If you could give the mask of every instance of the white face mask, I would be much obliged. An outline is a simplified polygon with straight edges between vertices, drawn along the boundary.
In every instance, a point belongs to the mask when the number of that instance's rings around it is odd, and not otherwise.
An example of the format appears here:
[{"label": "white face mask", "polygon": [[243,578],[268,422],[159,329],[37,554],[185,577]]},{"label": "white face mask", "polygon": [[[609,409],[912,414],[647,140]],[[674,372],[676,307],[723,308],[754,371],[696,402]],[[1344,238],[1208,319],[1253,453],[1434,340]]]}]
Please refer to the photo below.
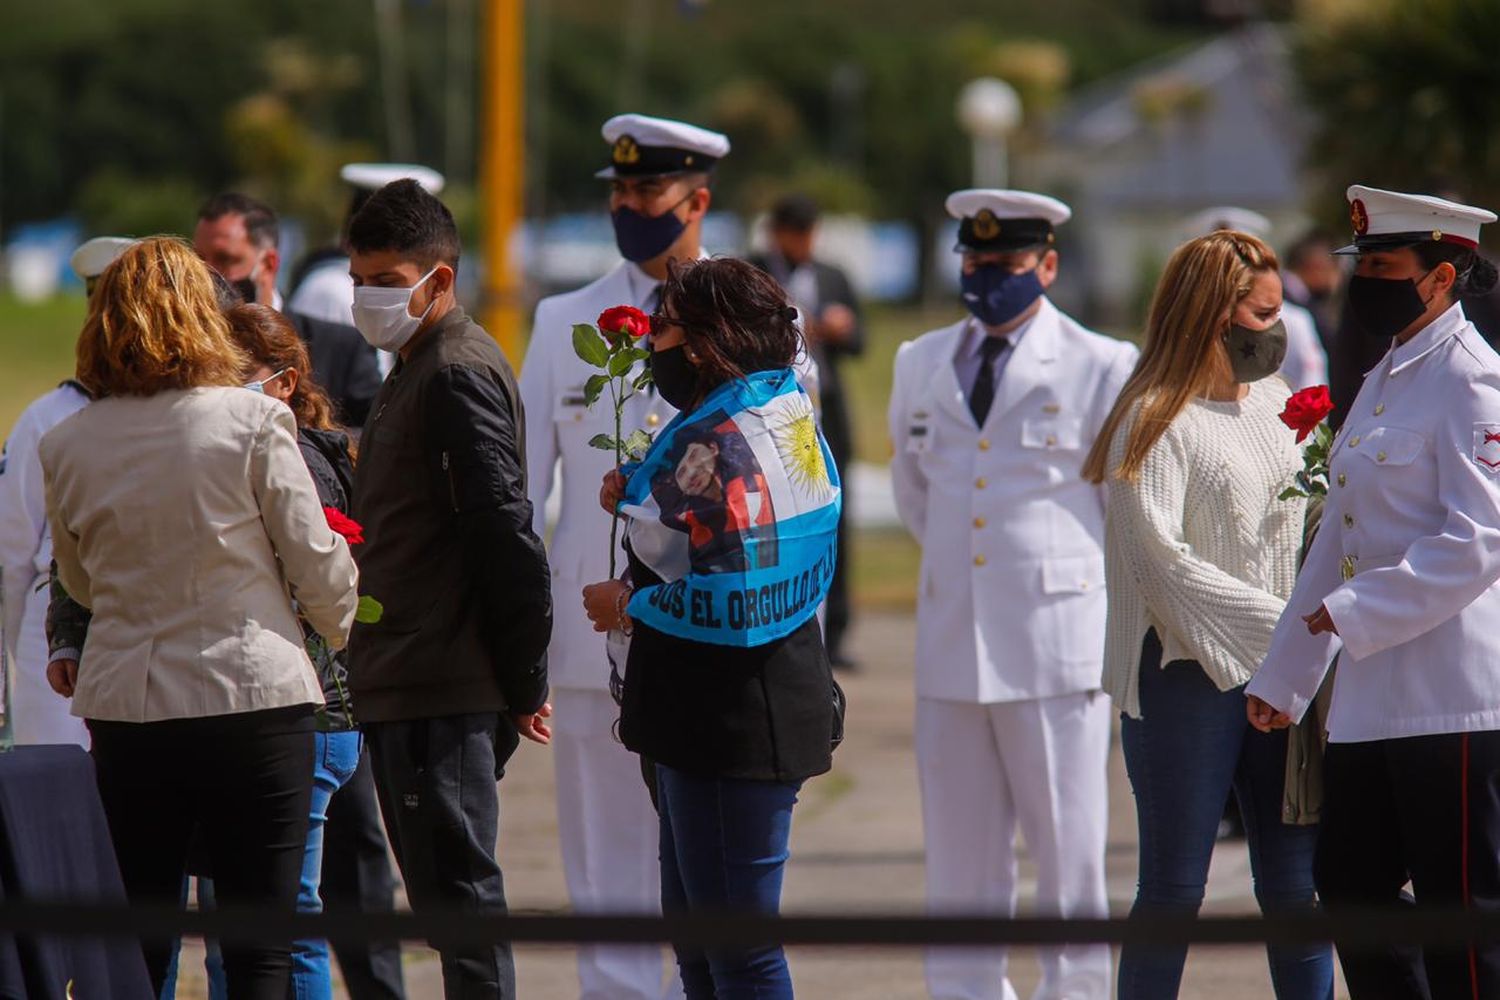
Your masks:
[{"label": "white face mask", "polygon": [[418,330],[435,303],[435,296],[421,316],[411,316],[409,306],[415,290],[423,285],[436,271],[440,265],[436,265],[411,287],[389,287],[359,286],[354,288],[353,314],[354,324],[364,338],[375,348],[394,352],[400,350]]}]

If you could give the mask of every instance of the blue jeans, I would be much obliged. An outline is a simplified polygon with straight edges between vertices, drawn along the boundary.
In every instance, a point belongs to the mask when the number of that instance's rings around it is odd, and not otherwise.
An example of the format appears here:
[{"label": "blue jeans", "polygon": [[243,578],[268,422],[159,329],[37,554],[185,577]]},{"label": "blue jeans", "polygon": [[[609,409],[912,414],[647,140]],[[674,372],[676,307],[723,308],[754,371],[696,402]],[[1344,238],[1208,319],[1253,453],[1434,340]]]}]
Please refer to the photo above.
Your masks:
[{"label": "blue jeans", "polygon": [[[309,830],[305,851],[297,902],[298,912],[321,913],[323,908],[319,893],[322,864],[324,830],[329,804],[335,792],[351,778],[360,760],[362,738],[359,732],[316,732],[314,779]],[[297,1000],[332,1000],[332,985],[328,941],[321,939],[302,939],[294,942],[292,952],[292,996]]]},{"label": "blue jeans", "polygon": [[[1154,914],[1195,914],[1201,906],[1218,825],[1231,788],[1236,796],[1247,833],[1256,900],[1264,914],[1308,910],[1316,907],[1312,868],[1318,827],[1286,825],[1281,820],[1288,733],[1260,734],[1248,725],[1243,686],[1220,692],[1197,662],[1175,661],[1160,667],[1161,648],[1153,630],[1143,645],[1140,678],[1141,719],[1123,718],[1122,741],[1126,766],[1136,800],[1139,831],[1139,883],[1131,917],[1148,919]],[[1134,945],[1121,948],[1118,1000],[1170,1000],[1178,995],[1187,947]],[[1278,1000],[1332,1000],[1333,964],[1329,945],[1267,947],[1272,984]]]},{"label": "blue jeans", "polygon": [[[208,938],[205,942],[205,953],[204,964],[210,1000],[227,1000],[228,994],[227,977],[224,969],[222,952],[216,939]],[[181,938],[174,945],[159,1000],[175,1000],[177,979],[180,959]],[[212,879],[199,876],[197,894],[199,910],[211,910],[215,908],[215,899]],[[184,876],[181,903],[184,908],[188,899],[191,876]]]},{"label": "blue jeans", "polygon": [[[695,777],[662,765],[657,765],[663,910],[670,913],[697,910],[742,913],[778,914],[792,813],[801,784]],[[792,982],[781,945],[740,950],[703,952],[678,947],[677,954],[686,1000],[792,1000]]]}]

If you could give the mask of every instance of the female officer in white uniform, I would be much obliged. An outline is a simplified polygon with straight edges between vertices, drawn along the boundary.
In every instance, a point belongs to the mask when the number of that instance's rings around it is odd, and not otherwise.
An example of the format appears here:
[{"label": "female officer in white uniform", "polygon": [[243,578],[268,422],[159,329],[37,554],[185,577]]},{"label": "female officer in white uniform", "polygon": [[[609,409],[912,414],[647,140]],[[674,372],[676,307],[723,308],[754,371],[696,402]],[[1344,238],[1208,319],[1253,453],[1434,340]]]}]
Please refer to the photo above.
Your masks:
[{"label": "female officer in white uniform", "polygon": [[[1336,651],[1343,647],[1328,725],[1326,789],[1314,879],[1327,908],[1397,907],[1409,878],[1419,909],[1500,909],[1500,560],[1500,359],[1468,322],[1459,299],[1494,288],[1497,270],[1477,254],[1480,224],[1495,221],[1494,213],[1429,197],[1355,186],[1348,189],[1357,241],[1343,251],[1361,258],[1348,292],[1350,310],[1368,336],[1394,339],[1391,349],[1367,378],[1331,451],[1329,497],[1319,532],[1260,671],[1248,686],[1250,720],[1263,731],[1302,718]],[[1352,998],[1472,998],[1500,996],[1500,944],[1456,945],[1445,948],[1338,948]]]}]

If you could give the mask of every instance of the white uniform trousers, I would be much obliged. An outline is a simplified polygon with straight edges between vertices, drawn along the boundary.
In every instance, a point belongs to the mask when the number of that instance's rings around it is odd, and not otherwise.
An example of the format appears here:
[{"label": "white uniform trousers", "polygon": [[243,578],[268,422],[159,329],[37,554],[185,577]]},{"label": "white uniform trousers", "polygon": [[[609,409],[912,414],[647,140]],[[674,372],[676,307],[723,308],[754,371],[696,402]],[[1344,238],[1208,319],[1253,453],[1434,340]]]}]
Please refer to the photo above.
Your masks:
[{"label": "white uniform trousers", "polygon": [[88,750],[91,739],[83,720],[70,714],[71,701],[53,691],[45,676],[49,657],[45,629],[45,619],[49,598],[47,589],[28,594],[22,624],[16,643],[16,662],[11,665],[12,734],[15,745],[58,744],[76,744]]},{"label": "white uniform trousers", "polygon": [[[639,758],[617,741],[612,731],[619,709],[605,691],[556,687],[552,689],[555,764],[560,837],[565,878],[573,909],[579,913],[660,914],[661,890],[659,867],[659,823],[642,778]],[[659,1000],[683,997],[675,972],[664,985],[664,950],[659,946],[582,946],[577,953],[581,1000]]]},{"label": "white uniform trousers", "polygon": [[[1107,917],[1108,907],[1104,865],[1107,829],[1107,765],[1110,731],[1109,700],[1095,691],[1030,700],[985,704],[918,698],[916,711],[915,745],[922,796],[928,907],[933,915],[1015,914],[1018,876],[1015,836],[1018,825],[1037,868],[1037,916]],[[929,994],[937,1000],[1016,1000],[1016,993],[1007,976],[1004,948],[936,948],[928,950],[925,967]],[[1107,1000],[1110,994],[1110,953],[1107,946],[1069,946],[1041,950],[1042,978],[1033,1000]]]}]

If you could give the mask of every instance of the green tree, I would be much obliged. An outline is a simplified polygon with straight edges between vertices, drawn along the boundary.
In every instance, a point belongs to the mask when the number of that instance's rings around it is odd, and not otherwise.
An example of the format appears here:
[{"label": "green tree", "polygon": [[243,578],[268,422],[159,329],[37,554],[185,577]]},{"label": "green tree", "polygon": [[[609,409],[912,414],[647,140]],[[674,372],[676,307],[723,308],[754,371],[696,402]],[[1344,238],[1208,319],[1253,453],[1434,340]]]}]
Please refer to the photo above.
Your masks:
[{"label": "green tree", "polygon": [[1373,0],[1353,11],[1330,4],[1321,16],[1307,18],[1297,62],[1306,98],[1318,117],[1308,164],[1322,182],[1324,216],[1345,219],[1343,192],[1350,182],[1402,190],[1456,192],[1480,205],[1500,205],[1500,59],[1500,4],[1477,0]]}]

